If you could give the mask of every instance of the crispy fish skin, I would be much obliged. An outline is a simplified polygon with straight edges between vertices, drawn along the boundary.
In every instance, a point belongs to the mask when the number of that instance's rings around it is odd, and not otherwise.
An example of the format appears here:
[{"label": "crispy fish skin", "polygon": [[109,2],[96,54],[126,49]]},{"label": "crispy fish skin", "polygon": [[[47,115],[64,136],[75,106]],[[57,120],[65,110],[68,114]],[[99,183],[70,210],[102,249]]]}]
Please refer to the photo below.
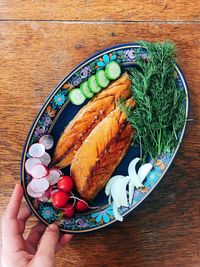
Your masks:
[{"label": "crispy fish skin", "polygon": [[[104,186],[112,174],[115,169],[122,159],[126,153],[130,145],[134,130],[126,120],[125,114],[118,108],[117,108],[109,114],[105,119],[100,122],[85,140],[82,145],[76,153],[71,166],[71,174],[72,178],[75,182],[76,188],[81,197],[87,201],[91,201]],[[134,105],[133,100],[128,100],[128,102]]]},{"label": "crispy fish skin", "polygon": [[63,168],[71,164],[72,161],[76,152],[93,129],[112,111],[116,108],[117,101],[121,98],[127,99],[130,95],[130,90],[129,90],[131,82],[127,73],[124,73],[119,79],[114,82],[106,89],[105,89],[84,106],[67,126],[61,136],[56,146],[53,157],[51,165],[59,168]]}]

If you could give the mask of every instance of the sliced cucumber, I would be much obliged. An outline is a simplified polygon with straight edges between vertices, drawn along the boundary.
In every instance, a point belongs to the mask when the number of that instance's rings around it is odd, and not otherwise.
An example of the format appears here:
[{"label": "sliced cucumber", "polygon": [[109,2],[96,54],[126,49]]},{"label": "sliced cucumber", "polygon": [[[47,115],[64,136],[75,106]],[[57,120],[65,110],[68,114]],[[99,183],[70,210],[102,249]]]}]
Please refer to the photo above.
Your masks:
[{"label": "sliced cucumber", "polygon": [[80,88],[82,92],[86,98],[92,98],[94,95],[94,93],[90,91],[89,87],[88,86],[88,82],[87,81],[83,82],[80,86]]},{"label": "sliced cucumber", "polygon": [[88,86],[91,92],[92,90],[93,93],[97,93],[101,91],[101,87],[97,85],[97,84],[96,80],[95,75],[92,75],[88,80]]},{"label": "sliced cucumber", "polygon": [[106,65],[105,72],[106,77],[110,80],[114,80],[118,78],[120,76],[121,72],[121,68],[118,63],[117,63],[114,61],[111,62]]},{"label": "sliced cucumber", "polygon": [[84,104],[83,103],[86,99],[86,98],[83,94],[79,88],[76,88],[72,90],[69,94],[69,98],[73,104],[78,105]]},{"label": "sliced cucumber", "polygon": [[110,80],[109,82],[109,78],[108,80],[105,75],[105,71],[103,70],[99,70],[96,74],[95,76],[96,78],[97,85],[103,88],[106,88],[109,84]]}]

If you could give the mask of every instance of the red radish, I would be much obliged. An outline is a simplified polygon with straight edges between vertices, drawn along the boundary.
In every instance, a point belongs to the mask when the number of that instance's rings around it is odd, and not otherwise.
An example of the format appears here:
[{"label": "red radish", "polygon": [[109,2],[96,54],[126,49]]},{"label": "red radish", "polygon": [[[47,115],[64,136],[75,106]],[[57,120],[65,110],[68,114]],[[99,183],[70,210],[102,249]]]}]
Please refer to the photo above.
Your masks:
[{"label": "red radish", "polygon": [[52,195],[52,202],[54,207],[56,208],[60,208],[64,207],[67,203],[69,199],[69,197],[66,193],[62,191],[60,191],[56,192],[56,193]]},{"label": "red radish", "polygon": [[29,196],[33,197],[34,198],[41,197],[42,196],[42,192],[34,192],[31,187],[30,184],[31,183],[29,183],[26,189]]},{"label": "red radish", "polygon": [[39,178],[37,179],[44,177],[48,175],[48,170],[44,164],[39,163],[39,164],[34,165],[34,167],[32,169],[30,174],[35,178]]},{"label": "red radish", "polygon": [[39,179],[32,179],[32,180],[29,185],[30,185],[30,186],[32,190],[33,191],[37,193],[42,192],[42,193],[46,190],[48,189],[49,185],[49,183],[46,178],[43,178]]},{"label": "red radish", "polygon": [[57,183],[60,177],[60,172],[56,169],[50,169],[49,172],[48,176],[46,177],[48,180],[51,186],[52,185],[53,185]]},{"label": "red radish", "polygon": [[43,156],[45,152],[45,148],[44,145],[38,143],[34,143],[36,144],[31,145],[29,149],[29,151],[28,151],[30,156],[33,157],[39,158]]},{"label": "red radish", "polygon": [[72,191],[73,187],[73,182],[71,177],[69,176],[62,176],[59,180],[57,185],[59,190],[60,190],[64,191],[68,193]]},{"label": "red radish", "polygon": [[83,212],[87,210],[89,206],[88,205],[85,201],[81,200],[77,200],[76,205],[75,203],[75,208],[77,212]]},{"label": "red radish", "polygon": [[51,191],[51,198],[56,192],[60,191],[57,189],[55,189]]},{"label": "red radish", "polygon": [[39,140],[39,143],[43,145],[44,145],[45,149],[48,150],[52,148],[54,143],[53,138],[51,135],[46,135],[42,136]]},{"label": "red radish", "polygon": [[86,205],[88,209],[97,209],[101,206],[89,206],[89,204],[85,201],[84,200],[74,196],[75,195],[71,192],[69,193],[73,194],[68,198],[75,200],[73,201],[80,201],[84,203],[86,204],[84,205]]},{"label": "red radish", "polygon": [[28,158],[25,163],[25,167],[26,171],[30,174],[33,167],[37,164],[41,163],[41,160],[38,158]]},{"label": "red radish", "polygon": [[73,218],[75,214],[75,209],[72,203],[68,203],[64,208],[63,215],[67,217],[68,218]]},{"label": "red radish", "polygon": [[46,151],[43,156],[39,158],[44,165],[48,166],[51,161],[51,157],[50,156]]}]

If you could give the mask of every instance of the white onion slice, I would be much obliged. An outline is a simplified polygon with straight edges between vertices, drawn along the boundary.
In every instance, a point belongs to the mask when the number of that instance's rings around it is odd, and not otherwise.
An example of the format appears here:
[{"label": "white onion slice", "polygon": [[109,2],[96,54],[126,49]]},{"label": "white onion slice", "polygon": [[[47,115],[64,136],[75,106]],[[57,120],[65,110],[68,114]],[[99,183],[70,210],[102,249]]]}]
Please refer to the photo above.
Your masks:
[{"label": "white onion slice", "polygon": [[31,183],[29,183],[26,189],[29,196],[34,197],[32,198],[37,198],[42,196],[42,192],[34,192],[31,187],[30,184]]},{"label": "white onion slice", "polygon": [[48,176],[46,177],[50,184],[51,185],[53,185],[57,183],[60,177],[60,173],[59,170],[55,169],[50,169],[49,172]]},{"label": "white onion slice", "polygon": [[129,181],[129,177],[124,177],[117,179],[112,185],[111,189],[111,193],[113,200],[114,204],[118,207],[123,206],[127,207],[128,206],[127,195],[126,188]]},{"label": "white onion slice", "polygon": [[112,201],[112,199],[110,198],[112,198],[110,194],[108,197],[108,204],[111,205]]},{"label": "white onion slice", "polygon": [[129,165],[128,169],[128,173],[130,177],[134,177],[137,176],[136,169],[136,164],[139,162],[140,158],[136,158],[132,160]]},{"label": "white onion slice", "polygon": [[113,183],[113,184],[111,188],[111,194],[113,201],[117,207],[120,207],[120,202],[119,204],[118,196],[120,195],[121,189],[119,185],[119,181],[118,179],[118,183]]},{"label": "white onion slice", "polygon": [[117,175],[115,176],[114,176],[111,178],[110,179],[107,183],[105,187],[105,194],[108,196],[110,194],[111,190],[111,188],[114,182],[116,182],[116,180],[120,179],[118,178],[122,178],[125,177],[121,175]]},{"label": "white onion slice", "polygon": [[128,207],[129,205],[128,206],[127,193],[126,188],[128,183],[130,179],[129,177],[125,177],[116,182],[119,182],[120,192],[120,194],[118,194],[118,199],[120,206]]},{"label": "white onion slice", "polygon": [[39,158],[44,165],[48,166],[51,161],[51,157],[50,156],[46,151],[43,156]]},{"label": "white onion slice", "polygon": [[28,158],[25,163],[25,167],[26,171],[30,174],[33,167],[37,164],[41,163],[41,160],[38,158]]},{"label": "white onion slice", "polygon": [[36,164],[32,169],[30,174],[35,178],[39,178],[37,179],[44,177],[48,175],[48,170],[44,164]]},{"label": "white onion slice", "polygon": [[143,183],[144,180],[153,167],[154,166],[150,163],[148,163],[143,165],[139,168],[138,172],[138,176],[141,183]]},{"label": "white onion slice", "polygon": [[130,179],[133,184],[137,189],[141,187],[143,187],[143,185],[140,181],[139,177],[137,176],[133,177],[130,177]]},{"label": "white onion slice", "polygon": [[36,144],[31,145],[29,149],[29,151],[28,151],[30,156],[33,157],[39,158],[43,156],[45,152],[45,148],[44,145],[38,143],[34,143]]},{"label": "white onion slice", "polygon": [[42,192],[42,193],[48,189],[49,185],[49,183],[47,179],[46,178],[43,178],[39,179],[34,179],[30,182],[30,186],[32,190],[33,191],[37,193]]},{"label": "white onion slice", "polygon": [[123,222],[121,221],[123,221],[123,217],[121,215],[118,210],[118,208],[114,203],[113,206],[113,214],[116,220]]},{"label": "white onion slice", "polygon": [[132,181],[130,181],[129,184],[129,205],[131,205],[133,200],[134,190],[134,185]]},{"label": "white onion slice", "polygon": [[45,149],[48,150],[52,148],[54,143],[53,137],[50,135],[46,135],[42,136],[39,140],[39,143],[43,145],[44,145]]}]

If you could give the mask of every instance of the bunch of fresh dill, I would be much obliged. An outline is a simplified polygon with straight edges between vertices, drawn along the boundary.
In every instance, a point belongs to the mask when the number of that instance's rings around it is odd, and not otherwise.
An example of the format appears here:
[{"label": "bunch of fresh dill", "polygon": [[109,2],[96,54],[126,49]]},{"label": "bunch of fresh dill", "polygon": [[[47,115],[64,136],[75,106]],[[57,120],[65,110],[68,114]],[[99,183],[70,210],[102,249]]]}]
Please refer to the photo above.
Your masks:
[{"label": "bunch of fresh dill", "polygon": [[136,107],[132,110],[123,106],[123,109],[126,113],[128,120],[136,131],[135,138],[142,148],[143,153],[142,157],[144,162],[148,154],[154,161],[163,152],[167,152],[171,150],[177,142],[178,136],[184,124],[185,118],[184,103],[185,94],[185,90],[180,90],[176,73],[175,47],[172,43],[168,41],[161,43],[154,43],[141,41],[139,43],[143,49],[147,52],[147,58],[143,57],[139,53],[136,60],[139,68],[133,68],[129,69],[130,76],[132,83],[131,89],[132,95],[136,102]]}]

